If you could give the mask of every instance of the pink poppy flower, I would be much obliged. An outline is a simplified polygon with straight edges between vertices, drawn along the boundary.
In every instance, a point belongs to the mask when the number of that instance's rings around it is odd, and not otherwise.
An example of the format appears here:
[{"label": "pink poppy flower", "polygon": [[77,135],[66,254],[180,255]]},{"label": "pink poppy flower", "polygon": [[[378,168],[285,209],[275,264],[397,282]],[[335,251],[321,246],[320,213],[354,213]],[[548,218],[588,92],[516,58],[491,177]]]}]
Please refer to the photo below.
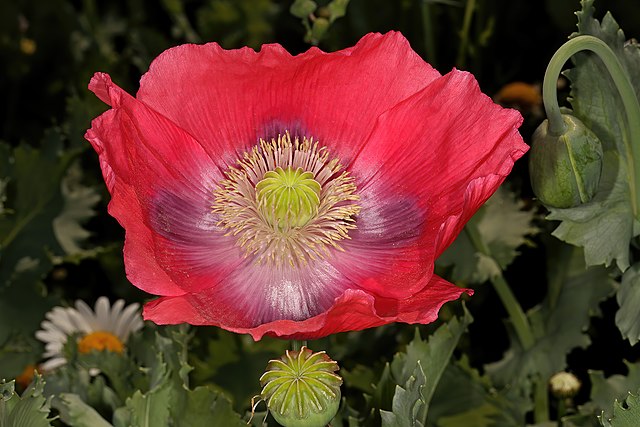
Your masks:
[{"label": "pink poppy flower", "polygon": [[367,34],[353,47],[329,54],[315,48],[294,57],[278,44],[264,45],[259,53],[248,48],[225,50],[215,43],[179,46],[166,51],[153,62],[135,98],[124,92],[104,73],[96,73],[88,87],[112,108],[94,120],[86,136],[98,153],[103,175],[112,198],[108,210],[126,230],[124,253],[127,276],[136,287],[160,297],[144,306],[144,318],[162,324],[214,325],[258,339],[265,335],[308,340],[339,332],[364,329],[393,322],[426,323],[434,321],[442,305],[466,292],[433,274],[434,262],[476,211],[497,188],[527,148],[517,130],[522,120],[518,112],[499,107],[480,91],[472,74],[455,70],[443,76],[414,53],[401,33]]}]

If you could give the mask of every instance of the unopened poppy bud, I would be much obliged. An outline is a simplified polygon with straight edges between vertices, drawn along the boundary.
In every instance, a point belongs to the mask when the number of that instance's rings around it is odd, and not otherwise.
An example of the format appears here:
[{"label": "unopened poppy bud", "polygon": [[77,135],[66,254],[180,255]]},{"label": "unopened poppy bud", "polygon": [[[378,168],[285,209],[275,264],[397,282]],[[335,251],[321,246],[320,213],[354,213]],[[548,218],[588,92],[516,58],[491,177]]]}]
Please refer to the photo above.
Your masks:
[{"label": "unopened poppy bud", "polygon": [[280,359],[272,360],[268,363],[266,371],[260,379],[262,388],[261,397],[265,400],[272,415],[277,422],[286,427],[324,427],[333,419],[339,408],[341,396],[340,387],[343,379],[335,373],[339,368],[338,364],[327,356],[325,352],[314,353],[304,346],[298,351],[287,351]]},{"label": "unopened poppy bud", "polygon": [[574,397],[580,389],[581,383],[577,377],[571,373],[565,372],[559,372],[552,376],[549,381],[551,391],[554,397],[562,399]]},{"label": "unopened poppy bud", "polygon": [[543,204],[551,207],[562,208],[567,208],[588,202],[596,193],[600,180],[603,157],[602,145],[598,137],[577,118],[569,115],[562,115],[566,127],[565,132],[558,136],[551,135],[548,130],[548,120],[544,121],[537,129],[533,135],[530,156],[530,177],[533,190],[536,195]]}]

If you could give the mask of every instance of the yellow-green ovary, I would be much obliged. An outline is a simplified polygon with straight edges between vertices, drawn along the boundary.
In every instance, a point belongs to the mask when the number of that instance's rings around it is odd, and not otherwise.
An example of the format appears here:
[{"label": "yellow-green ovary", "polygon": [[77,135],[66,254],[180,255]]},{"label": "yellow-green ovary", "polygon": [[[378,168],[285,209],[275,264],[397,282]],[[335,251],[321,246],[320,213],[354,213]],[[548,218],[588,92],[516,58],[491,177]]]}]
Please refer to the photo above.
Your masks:
[{"label": "yellow-green ovary", "polygon": [[300,168],[294,169],[290,167],[284,169],[278,166],[275,170],[266,172],[263,178],[256,186],[256,194],[259,207],[272,226],[276,226],[283,231],[297,227],[302,227],[317,215],[320,199],[321,186],[314,178],[313,174]]}]

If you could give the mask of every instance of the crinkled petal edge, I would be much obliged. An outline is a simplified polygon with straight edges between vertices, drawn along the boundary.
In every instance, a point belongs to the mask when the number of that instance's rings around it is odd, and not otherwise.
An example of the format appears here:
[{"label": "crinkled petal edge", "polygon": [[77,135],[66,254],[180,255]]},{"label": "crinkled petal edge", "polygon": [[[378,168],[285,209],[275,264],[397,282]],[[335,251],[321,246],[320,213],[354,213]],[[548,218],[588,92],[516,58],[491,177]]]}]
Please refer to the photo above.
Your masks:
[{"label": "crinkled petal edge", "polygon": [[235,333],[250,334],[256,342],[266,335],[286,339],[317,339],[336,333],[366,329],[395,322],[428,324],[436,320],[440,309],[446,302],[456,300],[464,293],[472,296],[473,290],[458,287],[439,277],[434,275],[426,286],[417,293],[406,299],[400,300],[389,298],[380,298],[361,290],[348,289],[336,299],[334,305],[326,312],[302,321],[280,320],[265,323],[251,328],[228,325],[210,318],[189,301],[189,296],[162,297],[145,304],[143,318],[159,324],[176,324],[185,322],[195,325],[217,326]]}]

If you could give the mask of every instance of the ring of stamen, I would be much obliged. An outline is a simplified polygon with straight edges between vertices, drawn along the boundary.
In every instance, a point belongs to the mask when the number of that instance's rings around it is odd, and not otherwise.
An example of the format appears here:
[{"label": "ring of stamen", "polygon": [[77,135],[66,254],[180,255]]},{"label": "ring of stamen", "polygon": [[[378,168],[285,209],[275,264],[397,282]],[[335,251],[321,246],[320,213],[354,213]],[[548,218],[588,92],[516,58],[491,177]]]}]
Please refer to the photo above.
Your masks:
[{"label": "ring of stamen", "polygon": [[238,160],[237,166],[229,168],[214,195],[213,212],[219,215],[218,226],[228,230],[226,234],[236,236],[238,245],[244,249],[245,256],[254,256],[257,263],[289,264],[293,267],[306,264],[310,260],[320,259],[327,256],[331,247],[342,251],[338,241],[349,238],[348,232],[356,227],[355,218],[360,209],[355,181],[335,158],[330,160],[328,151],[311,138],[293,138],[287,133],[267,141],[263,140]]}]

